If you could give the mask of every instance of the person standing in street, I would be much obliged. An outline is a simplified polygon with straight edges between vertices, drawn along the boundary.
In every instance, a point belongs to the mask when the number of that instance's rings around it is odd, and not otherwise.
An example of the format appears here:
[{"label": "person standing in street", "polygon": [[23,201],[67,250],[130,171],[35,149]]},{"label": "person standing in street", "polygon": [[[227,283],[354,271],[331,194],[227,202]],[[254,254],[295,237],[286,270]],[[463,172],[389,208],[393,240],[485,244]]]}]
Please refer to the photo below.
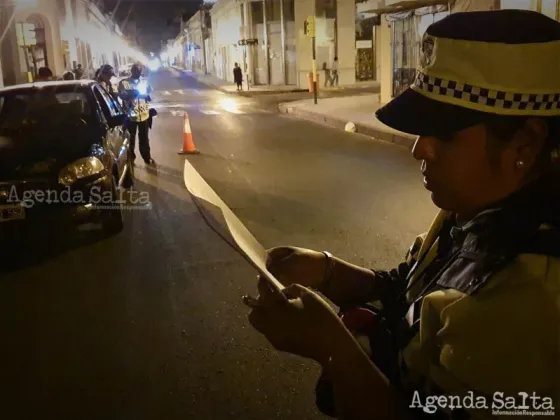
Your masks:
[{"label": "person standing in street", "polygon": [[80,80],[82,77],[84,73],[83,69],[81,64],[78,64],[76,68],[73,70],[75,77],[76,80]]},{"label": "person standing in street", "polygon": [[149,102],[151,102],[151,89],[146,80],[141,79],[142,69],[140,65],[134,64],[131,68],[131,76],[121,81],[118,88],[118,94],[123,103],[124,109],[127,115],[127,121],[126,125],[131,135],[131,145],[133,161],[136,157],[135,152],[135,147],[136,135],[138,132],[139,142],[139,149],[141,157],[147,165],[155,165],[155,161],[151,158],[151,152],[149,142],[149,125],[150,115]]},{"label": "person standing in street", "polygon": [[327,64],[326,62],[323,62],[322,70],[324,71],[324,87],[327,87],[329,83],[333,83],[331,81],[330,69],[328,69]]},{"label": "person standing in street", "polygon": [[339,82],[338,65],[338,57],[334,57],[334,59],[331,70],[331,81],[330,79],[331,86],[335,86],[334,85],[338,86]]},{"label": "person standing in street", "polygon": [[242,91],[242,86],[243,78],[242,71],[238,64],[239,63],[235,63],[233,71],[234,79],[235,84],[236,82],[237,87],[237,91]]}]

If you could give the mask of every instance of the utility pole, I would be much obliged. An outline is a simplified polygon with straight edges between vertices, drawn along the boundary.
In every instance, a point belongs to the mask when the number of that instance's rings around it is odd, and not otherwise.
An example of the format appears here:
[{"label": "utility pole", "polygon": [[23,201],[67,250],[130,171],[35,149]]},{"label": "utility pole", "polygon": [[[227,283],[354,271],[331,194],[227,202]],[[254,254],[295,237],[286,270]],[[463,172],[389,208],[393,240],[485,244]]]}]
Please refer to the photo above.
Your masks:
[{"label": "utility pole", "polygon": [[312,39],[312,84],[313,88],[314,104],[318,104],[317,92],[318,88],[317,77],[316,49],[316,32],[315,15],[308,17],[304,25],[304,31],[307,36]]}]

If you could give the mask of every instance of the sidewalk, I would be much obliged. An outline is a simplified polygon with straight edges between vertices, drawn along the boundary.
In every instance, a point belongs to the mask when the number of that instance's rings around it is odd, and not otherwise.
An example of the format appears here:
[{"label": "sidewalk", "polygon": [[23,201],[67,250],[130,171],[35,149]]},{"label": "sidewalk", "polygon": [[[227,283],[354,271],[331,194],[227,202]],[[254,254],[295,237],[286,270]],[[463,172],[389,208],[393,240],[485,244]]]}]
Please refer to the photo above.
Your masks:
[{"label": "sidewalk", "polygon": [[218,78],[215,76],[208,74],[207,75],[197,72],[183,69],[179,67],[173,67],[174,69],[194,78],[199,82],[206,85],[222,91],[226,93],[234,93],[242,95],[261,94],[287,93],[294,92],[299,92],[306,91],[292,85],[264,85],[250,86],[250,90],[248,92],[246,82],[243,83],[243,91],[238,93],[236,85]]},{"label": "sidewalk", "polygon": [[416,137],[395,130],[385,125],[376,119],[375,112],[384,104],[380,104],[378,94],[364,94],[364,95],[319,99],[317,106],[312,99],[282,103],[278,105],[281,112],[345,130],[346,123],[352,122],[355,126],[355,132],[381,140],[397,144],[411,149]]}]

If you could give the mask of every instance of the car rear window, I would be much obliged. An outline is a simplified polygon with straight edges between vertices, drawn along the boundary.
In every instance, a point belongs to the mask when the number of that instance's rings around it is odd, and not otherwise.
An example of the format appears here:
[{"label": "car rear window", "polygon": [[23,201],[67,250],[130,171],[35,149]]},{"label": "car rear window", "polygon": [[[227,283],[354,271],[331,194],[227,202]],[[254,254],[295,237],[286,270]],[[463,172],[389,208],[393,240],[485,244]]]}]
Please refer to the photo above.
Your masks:
[{"label": "car rear window", "polygon": [[58,121],[76,118],[88,120],[92,113],[88,98],[84,92],[76,91],[57,91],[53,89],[46,90],[42,89],[33,91],[11,92],[0,96],[0,128],[17,126],[20,124],[26,124],[32,121],[39,123],[46,122],[52,123],[54,118]]}]

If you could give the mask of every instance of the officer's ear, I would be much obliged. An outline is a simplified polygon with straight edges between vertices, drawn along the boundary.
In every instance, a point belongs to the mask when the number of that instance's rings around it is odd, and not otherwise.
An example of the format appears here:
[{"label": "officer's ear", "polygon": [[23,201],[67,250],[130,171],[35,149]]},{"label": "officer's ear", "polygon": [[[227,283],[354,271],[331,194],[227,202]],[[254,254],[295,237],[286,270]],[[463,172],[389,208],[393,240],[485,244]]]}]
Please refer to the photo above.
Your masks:
[{"label": "officer's ear", "polygon": [[512,139],[510,146],[515,153],[516,159],[514,164],[518,170],[524,169],[526,171],[533,168],[539,157],[547,139],[549,132],[547,123],[541,118],[532,117],[527,119],[521,127],[515,134]]}]

